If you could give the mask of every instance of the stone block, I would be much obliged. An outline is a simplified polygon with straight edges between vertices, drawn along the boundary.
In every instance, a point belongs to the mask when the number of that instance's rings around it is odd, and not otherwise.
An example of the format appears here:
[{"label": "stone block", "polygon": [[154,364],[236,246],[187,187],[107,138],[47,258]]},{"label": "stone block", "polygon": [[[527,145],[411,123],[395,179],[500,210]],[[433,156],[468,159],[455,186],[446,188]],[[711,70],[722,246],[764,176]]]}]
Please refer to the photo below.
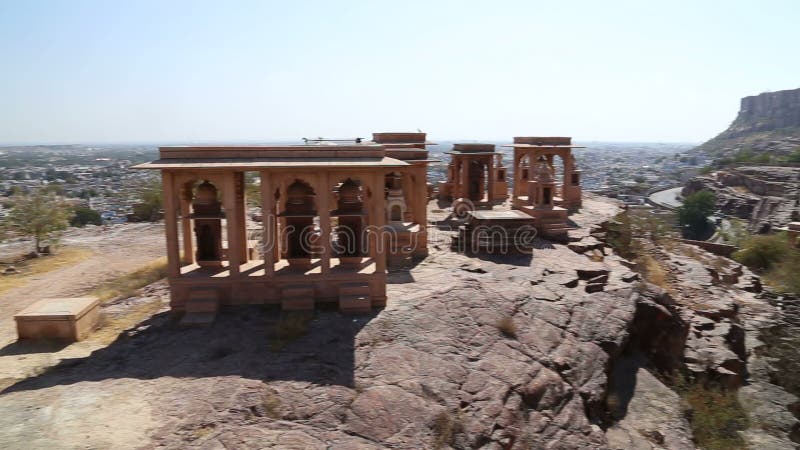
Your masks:
[{"label": "stone block", "polygon": [[83,297],[79,298],[51,298],[38,301],[14,316],[16,322],[19,339],[55,339],[69,341],[78,341],[85,338],[95,326],[99,318],[99,299],[92,297]]}]

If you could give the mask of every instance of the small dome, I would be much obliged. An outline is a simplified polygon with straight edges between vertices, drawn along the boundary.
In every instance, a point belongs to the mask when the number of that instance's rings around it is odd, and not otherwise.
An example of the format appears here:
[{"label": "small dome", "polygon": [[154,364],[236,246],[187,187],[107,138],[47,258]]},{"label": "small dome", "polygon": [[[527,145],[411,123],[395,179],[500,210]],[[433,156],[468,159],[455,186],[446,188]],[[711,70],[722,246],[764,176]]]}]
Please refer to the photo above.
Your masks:
[{"label": "small dome", "polygon": [[204,203],[208,204],[217,202],[217,190],[215,186],[207,181],[205,181],[196,188],[195,202],[200,203]]},{"label": "small dome", "polygon": [[338,189],[338,193],[341,199],[348,201],[358,201],[358,199],[360,192],[359,186],[352,180],[348,179],[348,180],[341,184]]},{"label": "small dome", "polygon": [[537,163],[535,174],[538,181],[543,182],[553,182],[555,177],[554,176],[554,172],[547,162],[544,157],[540,157]]},{"label": "small dome", "polygon": [[288,187],[287,192],[287,197],[292,198],[300,198],[308,196],[313,195],[313,189],[308,185],[300,181],[296,181]]}]

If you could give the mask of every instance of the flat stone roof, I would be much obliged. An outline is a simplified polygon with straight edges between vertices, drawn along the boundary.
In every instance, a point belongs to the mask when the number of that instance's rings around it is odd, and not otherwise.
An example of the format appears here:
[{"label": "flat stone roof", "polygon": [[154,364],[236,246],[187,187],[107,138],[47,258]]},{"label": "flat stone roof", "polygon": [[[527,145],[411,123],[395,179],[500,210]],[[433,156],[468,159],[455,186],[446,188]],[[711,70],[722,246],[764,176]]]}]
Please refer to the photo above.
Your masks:
[{"label": "flat stone roof", "polygon": [[383,145],[371,144],[324,145],[314,144],[312,145],[261,145],[227,146],[212,145],[206,146],[168,146],[159,148],[160,159],[131,167],[135,169],[208,169],[253,170],[277,168],[362,168],[379,167],[398,168],[411,164],[388,156],[386,149]]},{"label": "flat stone roof", "polygon": [[468,214],[479,220],[513,220],[528,219],[534,221],[533,217],[521,211],[515,210],[502,211],[486,210],[478,210],[474,211],[468,211]]},{"label": "flat stone roof", "polygon": [[40,320],[44,318],[54,320],[70,320],[82,317],[90,310],[99,304],[99,299],[92,297],[79,297],[77,298],[50,298],[39,300],[26,308],[13,317],[17,320]]},{"label": "flat stone roof", "polygon": [[250,170],[281,168],[301,168],[305,167],[320,168],[364,168],[375,167],[396,168],[409,166],[409,163],[397,159],[386,157],[334,157],[330,158],[308,157],[278,157],[274,158],[199,158],[193,159],[185,158],[162,159],[133,166],[132,169],[227,169]]},{"label": "flat stone roof", "polygon": [[501,147],[508,148],[512,147],[517,148],[587,148],[584,146],[568,144],[564,145],[558,144],[544,144],[540,145],[536,144],[520,144],[516,143],[514,144],[509,144],[501,145]]},{"label": "flat stone roof", "polygon": [[389,147],[396,145],[435,145],[434,142],[426,141],[427,133],[423,132],[376,132],[372,134],[373,138],[373,142],[386,145]]}]

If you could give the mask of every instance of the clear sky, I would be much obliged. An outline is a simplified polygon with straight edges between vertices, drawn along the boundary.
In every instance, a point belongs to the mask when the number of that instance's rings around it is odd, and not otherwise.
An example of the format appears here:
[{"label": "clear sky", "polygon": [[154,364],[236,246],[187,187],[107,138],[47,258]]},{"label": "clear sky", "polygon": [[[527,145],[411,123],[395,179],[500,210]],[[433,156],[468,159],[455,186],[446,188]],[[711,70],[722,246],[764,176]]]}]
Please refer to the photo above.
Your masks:
[{"label": "clear sky", "polygon": [[741,97],[765,91],[800,88],[800,4],[796,0],[760,1],[474,1],[302,1],[77,1],[0,0],[0,143],[197,142],[295,140],[305,136],[345,137],[368,136],[371,131],[427,131],[433,139],[507,140],[516,135],[570,135],[580,140],[700,142],[723,130],[735,116]]}]

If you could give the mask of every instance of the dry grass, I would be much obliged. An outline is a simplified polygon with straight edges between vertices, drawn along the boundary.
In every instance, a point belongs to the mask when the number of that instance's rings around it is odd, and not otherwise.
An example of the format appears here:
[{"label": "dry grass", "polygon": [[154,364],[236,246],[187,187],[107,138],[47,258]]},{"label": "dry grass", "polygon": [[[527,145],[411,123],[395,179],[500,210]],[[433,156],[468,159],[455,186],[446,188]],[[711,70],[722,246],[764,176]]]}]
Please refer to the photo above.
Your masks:
[{"label": "dry grass", "polygon": [[287,311],[282,313],[279,321],[274,331],[271,347],[272,351],[280,351],[287,345],[293,341],[303,336],[308,333],[309,324],[313,318],[313,311]]},{"label": "dry grass", "polygon": [[747,416],[739,402],[735,390],[729,390],[697,382],[684,382],[677,385],[677,389],[684,401],[691,407],[690,420],[694,438],[698,447],[711,450],[718,450],[741,449],[748,448],[738,432],[748,427],[748,421]]},{"label": "dry grass", "polygon": [[509,338],[516,338],[517,334],[517,328],[512,317],[503,317],[497,321],[496,326],[499,331],[505,336]]},{"label": "dry grass", "polygon": [[457,434],[463,431],[463,426],[460,414],[456,414],[455,417],[448,411],[443,411],[434,418],[432,429],[433,439],[433,449],[439,449],[446,445],[452,445],[456,434]]},{"label": "dry grass", "polygon": [[662,288],[662,289],[669,290],[669,283],[667,279],[667,272],[656,259],[649,255],[646,254],[639,257],[637,261],[640,267],[645,280]]},{"label": "dry grass", "polygon": [[125,311],[124,314],[111,316],[107,314],[102,314],[98,326],[88,339],[92,341],[107,345],[116,340],[120,333],[133,327],[152,316],[162,308],[163,304],[159,298],[152,301],[135,306]]},{"label": "dry grass", "polygon": [[280,419],[282,416],[281,412],[281,408],[282,404],[280,400],[273,391],[268,389],[266,390],[264,398],[261,406],[263,407],[266,416],[273,419]]},{"label": "dry grass", "polygon": [[134,295],[137,290],[145,286],[161,279],[165,277],[167,273],[167,267],[166,258],[160,258],[152,262],[135,271],[101,284],[91,291],[90,295],[98,297],[103,302],[116,298],[126,298]]},{"label": "dry grass", "polygon": [[92,251],[84,248],[66,248],[53,255],[46,255],[24,261],[14,265],[16,269],[21,272],[18,274],[0,276],[0,293],[27,284],[32,276],[46,273],[78,262],[87,259],[92,255]]},{"label": "dry grass", "polygon": [[602,251],[596,249],[586,254],[589,259],[594,262],[603,262],[604,260],[604,256],[602,252]]}]

